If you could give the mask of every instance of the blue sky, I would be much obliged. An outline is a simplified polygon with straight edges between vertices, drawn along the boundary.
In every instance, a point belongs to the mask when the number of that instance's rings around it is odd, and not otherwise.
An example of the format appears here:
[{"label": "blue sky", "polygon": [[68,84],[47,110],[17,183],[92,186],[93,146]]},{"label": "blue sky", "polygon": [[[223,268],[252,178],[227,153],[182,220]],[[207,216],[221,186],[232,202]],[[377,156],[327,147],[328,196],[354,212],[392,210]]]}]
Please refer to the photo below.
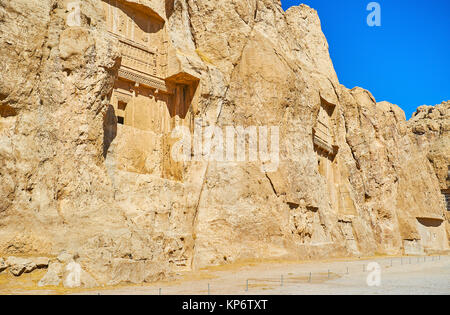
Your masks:
[{"label": "blue sky", "polygon": [[399,105],[406,113],[407,120],[419,105],[434,105],[450,99],[450,0],[391,0],[377,1],[381,7],[381,27],[371,27],[367,26],[367,16],[371,13],[365,9],[372,0],[281,0],[284,9],[304,3],[317,10],[322,23],[322,28],[328,40],[331,57],[341,84],[349,88],[360,86],[370,91],[378,101],[387,101]]}]

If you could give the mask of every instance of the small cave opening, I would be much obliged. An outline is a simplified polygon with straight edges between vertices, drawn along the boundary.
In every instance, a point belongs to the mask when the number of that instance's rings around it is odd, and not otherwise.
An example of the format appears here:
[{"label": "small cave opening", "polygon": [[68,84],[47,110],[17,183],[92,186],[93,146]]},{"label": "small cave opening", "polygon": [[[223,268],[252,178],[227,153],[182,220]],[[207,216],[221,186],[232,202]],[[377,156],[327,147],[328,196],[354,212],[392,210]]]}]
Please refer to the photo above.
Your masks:
[{"label": "small cave opening", "polygon": [[287,204],[291,210],[293,210],[298,209],[300,205],[296,203],[291,202],[287,202]]},{"label": "small cave opening", "polygon": [[17,116],[17,110],[12,107],[8,105],[1,105],[0,103],[0,116],[3,118],[5,118]]},{"label": "small cave opening", "polygon": [[426,227],[439,227],[443,224],[443,220],[439,219],[429,218],[417,218],[418,222],[422,225]]}]

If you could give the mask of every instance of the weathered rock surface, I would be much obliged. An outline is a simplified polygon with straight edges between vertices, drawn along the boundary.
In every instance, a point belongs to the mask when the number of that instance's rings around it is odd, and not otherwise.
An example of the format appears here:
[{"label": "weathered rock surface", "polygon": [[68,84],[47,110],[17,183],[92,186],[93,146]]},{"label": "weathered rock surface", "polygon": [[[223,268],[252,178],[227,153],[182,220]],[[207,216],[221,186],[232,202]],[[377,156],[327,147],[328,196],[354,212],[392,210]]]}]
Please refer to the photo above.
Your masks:
[{"label": "weathered rock surface", "polygon": [[439,181],[440,188],[444,197],[443,203],[446,203],[446,223],[447,235],[450,235],[450,101],[434,106],[420,106],[413,117],[408,123],[409,128],[413,134],[413,138],[416,144],[426,155],[434,170]]},{"label": "weathered rock surface", "polygon": [[[139,283],[161,280],[179,271],[252,259],[301,259],[340,256],[411,253],[448,249],[448,232],[443,225],[446,212],[441,193],[444,188],[445,166],[448,162],[448,102],[435,108],[424,108],[408,123],[401,108],[386,102],[377,102],[369,92],[360,88],[348,89],[339,84],[316,11],[304,5],[284,11],[277,0],[232,0],[222,1],[196,0],[148,0],[118,1],[119,6],[109,5],[110,1],[88,0],[81,2],[81,26],[68,26],[68,0],[19,0],[0,3],[0,198],[0,256],[20,255],[57,257],[39,286],[60,285],[67,264],[72,262],[75,252],[82,270],[82,285],[89,286],[127,282]],[[267,164],[260,161],[234,162],[204,161],[176,162],[171,157],[171,130],[176,126],[185,126],[193,133],[197,127],[278,126],[280,131],[280,163],[276,171],[268,171]],[[27,264],[16,264],[16,274],[27,271]]]},{"label": "weathered rock surface", "polygon": [[0,258],[0,272],[1,272],[7,269],[8,267],[7,263],[5,262],[3,258]]},{"label": "weathered rock surface", "polygon": [[18,276],[22,275],[24,273],[29,273],[37,269],[44,269],[48,267],[49,263],[49,259],[45,257],[31,258],[19,258],[12,256],[6,259],[6,261],[2,258],[0,258],[0,272],[1,272],[9,268],[9,270],[13,275]]},{"label": "weathered rock surface", "polygon": [[98,287],[99,285],[95,278],[83,269],[81,270],[80,281],[80,287],[88,289]]},{"label": "weathered rock surface", "polygon": [[66,264],[74,261],[74,255],[70,254],[66,252],[63,252],[56,258],[59,263]]},{"label": "weathered rock surface", "polygon": [[14,256],[7,258],[6,263],[9,267],[9,271],[15,276],[19,276],[23,274],[24,273],[29,273],[33,271],[37,268],[37,266],[33,261],[29,259],[13,257]]},{"label": "weathered rock surface", "polygon": [[420,149],[428,152],[427,156],[435,170],[437,176],[442,190],[447,190],[450,186],[449,168],[450,164],[450,101],[434,106],[425,106],[419,107],[417,111],[408,123],[415,140]]}]

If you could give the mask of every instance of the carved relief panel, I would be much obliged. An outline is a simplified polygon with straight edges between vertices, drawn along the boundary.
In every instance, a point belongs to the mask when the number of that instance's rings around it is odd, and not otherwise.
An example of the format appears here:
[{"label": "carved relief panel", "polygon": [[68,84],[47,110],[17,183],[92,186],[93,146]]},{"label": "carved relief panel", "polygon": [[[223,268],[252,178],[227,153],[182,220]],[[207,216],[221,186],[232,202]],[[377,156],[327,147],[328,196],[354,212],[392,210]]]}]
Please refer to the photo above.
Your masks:
[{"label": "carved relief panel", "polygon": [[119,47],[122,54],[122,66],[128,68],[141,72],[145,74],[162,78],[166,77],[167,63],[167,43],[163,20],[149,9],[147,10],[138,9],[119,0],[104,0],[103,4],[106,17],[106,22],[108,30],[111,34],[119,39]]},{"label": "carved relief panel", "polygon": [[318,153],[323,155],[332,159],[336,156],[338,149],[337,145],[335,147],[332,125],[332,118],[334,111],[334,105],[328,103],[322,100],[316,125],[313,131],[314,143],[315,148]]},{"label": "carved relief panel", "polygon": [[326,144],[328,145],[332,145],[332,138],[330,129],[331,119],[329,115],[322,105],[320,108],[317,126],[316,129],[316,137],[317,137]]}]

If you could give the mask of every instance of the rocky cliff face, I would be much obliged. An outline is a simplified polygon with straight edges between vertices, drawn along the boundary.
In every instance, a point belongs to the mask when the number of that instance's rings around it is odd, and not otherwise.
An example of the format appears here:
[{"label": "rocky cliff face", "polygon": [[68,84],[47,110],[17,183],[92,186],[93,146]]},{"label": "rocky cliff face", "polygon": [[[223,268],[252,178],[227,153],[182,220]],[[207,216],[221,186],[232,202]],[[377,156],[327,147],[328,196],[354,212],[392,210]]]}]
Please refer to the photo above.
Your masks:
[{"label": "rocky cliff face", "polygon": [[[166,278],[175,272],[254,259],[313,259],[323,257],[386,254],[417,253],[448,250],[448,224],[444,220],[446,212],[441,193],[448,185],[444,174],[449,163],[448,102],[435,108],[421,108],[409,123],[400,108],[386,102],[377,103],[370,93],[360,88],[348,89],[340,85],[328,52],[328,46],[315,11],[304,5],[284,11],[277,0],[223,1],[191,0],[82,1],[80,26],[68,26],[68,1],[58,0],[0,1],[0,79],[0,256],[50,257],[48,281],[54,284],[64,276],[64,266],[75,260],[82,266],[86,284],[116,284],[126,281],[138,283]],[[109,21],[108,13],[117,10],[146,13],[159,21],[161,65],[161,76],[168,88],[150,89],[151,96],[132,94],[135,110],[147,106],[144,98],[167,101],[170,114],[163,120],[172,126],[186,126],[193,134],[197,128],[214,127],[213,140],[227,127],[277,126],[279,130],[279,163],[275,169],[260,159],[243,162],[208,159],[206,149],[200,150],[199,158],[184,162],[174,161],[170,153],[173,142],[168,131],[157,123],[152,115],[134,115],[133,124],[120,125],[118,109],[111,106],[120,78],[120,72],[128,57],[119,49],[125,40],[109,35],[124,24]],[[169,88],[180,84],[192,88],[187,111],[182,114],[171,112],[171,94],[177,103],[177,88]],[[130,24],[136,15],[128,14]]]},{"label": "rocky cliff face", "polygon": [[450,186],[450,178],[448,173],[450,162],[450,155],[448,154],[450,149],[450,101],[434,106],[420,106],[408,124],[416,144],[422,151],[427,152],[427,159],[431,162],[434,169],[439,180],[440,186],[442,190],[447,190]]},{"label": "rocky cliff face", "polygon": [[425,106],[419,107],[413,117],[408,123],[408,127],[413,135],[414,142],[425,155],[431,164],[438,179],[440,186],[446,205],[446,223],[447,235],[450,235],[450,145],[450,101],[434,106]]}]

